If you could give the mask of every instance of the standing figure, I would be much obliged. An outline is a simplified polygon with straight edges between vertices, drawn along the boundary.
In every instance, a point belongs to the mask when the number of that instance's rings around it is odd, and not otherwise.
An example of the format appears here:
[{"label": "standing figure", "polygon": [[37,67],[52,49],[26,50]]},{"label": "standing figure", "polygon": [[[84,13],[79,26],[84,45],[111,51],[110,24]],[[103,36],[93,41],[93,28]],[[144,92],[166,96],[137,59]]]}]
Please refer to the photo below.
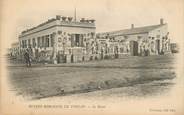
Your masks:
[{"label": "standing figure", "polygon": [[26,51],[24,55],[24,56],[26,63],[27,67],[30,67],[31,65],[31,60],[30,55],[28,49],[26,49]]}]

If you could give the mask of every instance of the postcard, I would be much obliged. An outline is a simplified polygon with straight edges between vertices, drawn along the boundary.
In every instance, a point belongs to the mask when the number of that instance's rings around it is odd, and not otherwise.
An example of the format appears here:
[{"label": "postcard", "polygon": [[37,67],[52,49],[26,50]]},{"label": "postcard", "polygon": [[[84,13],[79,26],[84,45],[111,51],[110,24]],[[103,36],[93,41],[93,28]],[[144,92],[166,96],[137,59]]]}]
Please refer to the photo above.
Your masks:
[{"label": "postcard", "polygon": [[0,109],[1,115],[73,115],[77,114],[82,115],[100,115],[104,114],[111,115],[172,115],[184,115],[184,77],[184,57],[183,53],[184,35],[184,0],[13,0],[1,0],[0,9],[1,61],[1,78],[0,95],[1,102]]}]

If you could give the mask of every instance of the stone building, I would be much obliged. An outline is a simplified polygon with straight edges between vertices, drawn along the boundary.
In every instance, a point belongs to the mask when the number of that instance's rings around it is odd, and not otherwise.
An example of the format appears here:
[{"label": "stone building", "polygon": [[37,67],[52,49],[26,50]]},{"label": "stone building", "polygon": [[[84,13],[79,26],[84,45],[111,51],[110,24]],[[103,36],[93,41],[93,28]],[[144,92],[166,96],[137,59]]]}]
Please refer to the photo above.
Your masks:
[{"label": "stone building", "polygon": [[71,17],[66,17],[57,15],[56,18],[51,19],[37,26],[22,32],[19,37],[20,53],[23,56],[25,49],[29,50],[33,60],[41,62],[42,61],[54,63],[65,63],[86,61],[99,59],[120,58],[127,55],[138,56],[159,55],[166,54],[171,52],[170,46],[170,42],[169,33],[167,27],[167,23],[164,23],[163,19],[160,19],[160,24],[156,25],[147,26],[141,27],[136,27],[132,24],[130,29],[127,29],[96,34],[95,20],[91,19],[92,20],[87,20],[83,18],[78,21],[75,20]]},{"label": "stone building", "polygon": [[22,53],[26,49],[30,49],[33,58],[38,61],[44,60],[47,61],[51,61],[55,63],[64,62],[76,62],[84,60],[84,57],[87,59],[86,55],[88,50],[90,49],[90,42],[94,40],[96,27],[95,26],[95,20],[91,19],[92,20],[87,20],[83,18],[79,21],[73,20],[73,18],[71,17],[66,17],[57,15],[56,18],[49,19],[49,20],[37,26],[22,32],[19,37],[20,50]]},{"label": "stone building", "polygon": [[139,56],[158,55],[170,53],[171,52],[170,47],[170,42],[169,33],[167,27],[167,23],[164,23],[163,19],[160,19],[160,24],[156,25],[147,26],[141,27],[134,27],[134,25],[132,24],[130,29],[127,29],[116,31],[107,32],[103,33],[99,33],[97,34],[98,38],[106,38],[108,42],[106,43],[109,44],[114,44],[108,47],[107,48],[107,49],[111,49],[115,52],[120,56],[126,55]]}]

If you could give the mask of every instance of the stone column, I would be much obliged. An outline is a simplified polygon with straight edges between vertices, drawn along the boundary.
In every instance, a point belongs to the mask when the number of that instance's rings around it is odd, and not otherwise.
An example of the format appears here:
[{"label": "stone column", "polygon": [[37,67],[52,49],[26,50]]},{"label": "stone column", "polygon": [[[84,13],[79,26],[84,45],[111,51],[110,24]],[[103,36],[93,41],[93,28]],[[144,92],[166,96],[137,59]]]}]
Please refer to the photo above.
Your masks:
[{"label": "stone column", "polygon": [[57,64],[57,60],[58,46],[58,41],[56,32],[55,32],[51,35],[53,35],[53,43],[54,41],[53,50],[53,59],[52,59],[54,64]]}]

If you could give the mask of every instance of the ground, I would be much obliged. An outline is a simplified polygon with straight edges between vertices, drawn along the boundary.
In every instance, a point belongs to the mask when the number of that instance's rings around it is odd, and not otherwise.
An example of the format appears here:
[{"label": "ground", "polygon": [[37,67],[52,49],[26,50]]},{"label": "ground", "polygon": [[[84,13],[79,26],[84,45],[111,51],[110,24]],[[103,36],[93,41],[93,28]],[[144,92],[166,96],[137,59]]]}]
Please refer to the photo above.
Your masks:
[{"label": "ground", "polygon": [[171,55],[161,55],[159,56],[155,56],[141,57],[131,56],[125,57],[121,59],[105,60],[99,60],[95,61],[78,63],[64,64],[52,65],[54,64],[35,64],[31,67],[25,67],[25,64],[15,64],[10,63],[8,66],[9,79],[11,84],[11,91],[15,91],[16,94],[23,97],[31,99],[38,99],[59,96],[64,96],[80,94],[85,94],[81,96],[105,96],[109,95],[112,96],[117,95],[121,96],[125,95],[132,96],[148,96],[155,95],[166,92],[171,89],[174,84],[173,80],[176,76],[174,70],[174,62],[175,56]]}]

